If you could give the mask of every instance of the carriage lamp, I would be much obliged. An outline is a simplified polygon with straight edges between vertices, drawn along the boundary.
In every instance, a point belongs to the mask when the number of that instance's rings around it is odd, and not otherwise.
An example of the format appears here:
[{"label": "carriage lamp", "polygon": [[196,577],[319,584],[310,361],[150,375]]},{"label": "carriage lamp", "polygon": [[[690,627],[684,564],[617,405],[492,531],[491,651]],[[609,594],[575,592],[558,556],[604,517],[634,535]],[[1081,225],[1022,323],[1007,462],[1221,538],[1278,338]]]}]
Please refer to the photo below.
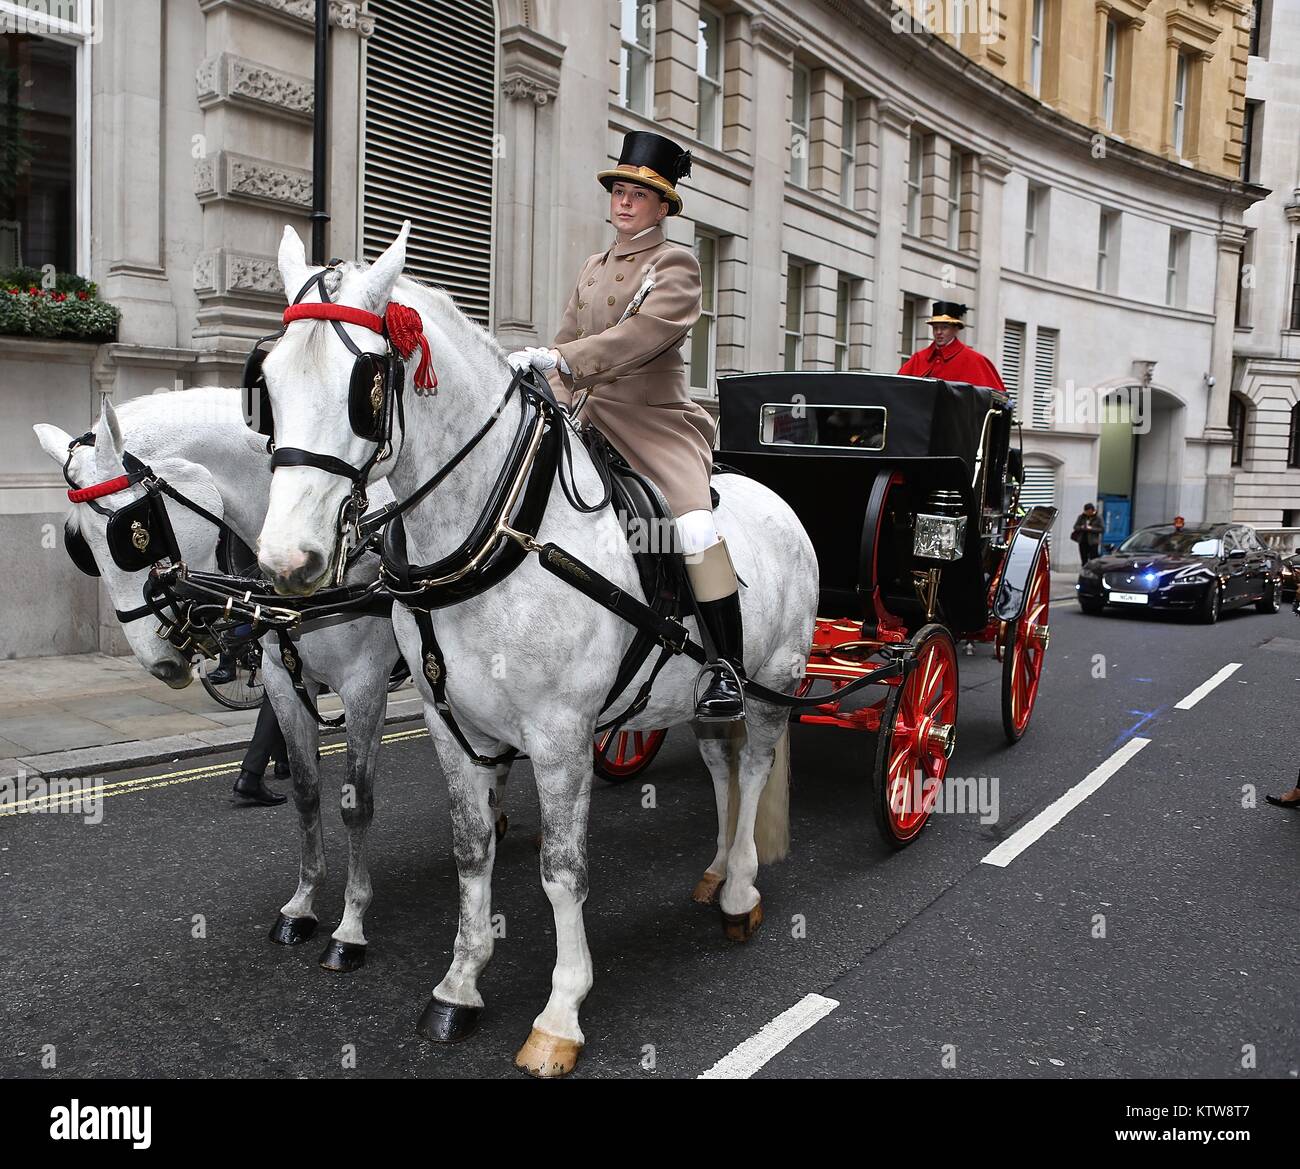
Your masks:
[{"label": "carriage lamp", "polygon": [[914,555],[925,559],[955,562],[963,556],[967,521],[960,492],[938,488],[928,495],[926,503],[927,512],[917,514],[914,530]]}]

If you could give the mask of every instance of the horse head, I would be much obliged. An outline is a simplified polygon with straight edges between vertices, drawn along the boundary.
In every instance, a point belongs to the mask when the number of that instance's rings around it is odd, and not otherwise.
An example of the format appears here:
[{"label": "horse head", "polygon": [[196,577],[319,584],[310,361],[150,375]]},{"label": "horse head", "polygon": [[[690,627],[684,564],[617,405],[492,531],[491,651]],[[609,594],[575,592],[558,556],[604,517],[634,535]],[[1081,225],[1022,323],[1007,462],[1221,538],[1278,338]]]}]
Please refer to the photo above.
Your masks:
[{"label": "horse head", "polygon": [[[188,657],[157,634],[158,615],[141,609],[151,564],[169,555],[164,525],[169,526],[181,559],[196,571],[215,571],[219,532],[208,520],[165,495],[155,495],[151,503],[146,488],[136,483],[75,503],[65,523],[65,543],[79,567],[101,576],[136,658],[156,678],[179,690],[193,680]],[[114,481],[130,478],[121,430],[113,406],[106,401],[94,433],[94,445],[79,443],[58,427],[40,423],[33,427],[43,449],[58,464],[67,466],[67,475],[76,488],[111,487]],[[150,470],[182,495],[220,519],[224,515],[222,499],[211,474],[203,467],[182,458],[154,459]],[[125,559],[133,566],[125,569],[120,562]]]}]

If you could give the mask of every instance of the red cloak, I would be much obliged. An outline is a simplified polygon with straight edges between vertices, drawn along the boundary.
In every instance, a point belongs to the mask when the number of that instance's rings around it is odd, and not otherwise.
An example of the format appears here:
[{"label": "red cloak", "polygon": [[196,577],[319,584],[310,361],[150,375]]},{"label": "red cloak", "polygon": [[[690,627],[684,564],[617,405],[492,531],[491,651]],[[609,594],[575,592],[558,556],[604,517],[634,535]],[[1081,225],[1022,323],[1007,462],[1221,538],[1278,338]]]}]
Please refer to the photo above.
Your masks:
[{"label": "red cloak", "polygon": [[911,357],[899,370],[900,374],[921,377],[932,377],[955,382],[964,382],[1005,391],[1005,387],[994,365],[983,355],[955,338],[941,349],[932,344]]}]

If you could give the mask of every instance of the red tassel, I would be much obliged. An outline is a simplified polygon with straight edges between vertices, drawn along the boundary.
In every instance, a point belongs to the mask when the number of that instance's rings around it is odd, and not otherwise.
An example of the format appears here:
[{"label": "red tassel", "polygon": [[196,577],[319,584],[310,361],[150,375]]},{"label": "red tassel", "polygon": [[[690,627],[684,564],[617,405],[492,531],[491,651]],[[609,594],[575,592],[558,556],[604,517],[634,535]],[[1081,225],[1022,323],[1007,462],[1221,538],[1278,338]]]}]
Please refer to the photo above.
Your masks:
[{"label": "red tassel", "polygon": [[388,336],[395,349],[405,360],[411,356],[418,342],[421,349],[421,358],[415,377],[415,386],[419,389],[431,390],[437,388],[438,383],[436,373],[433,368],[429,344],[423,333],[422,321],[418,312],[407,306],[390,301],[385,317]]}]

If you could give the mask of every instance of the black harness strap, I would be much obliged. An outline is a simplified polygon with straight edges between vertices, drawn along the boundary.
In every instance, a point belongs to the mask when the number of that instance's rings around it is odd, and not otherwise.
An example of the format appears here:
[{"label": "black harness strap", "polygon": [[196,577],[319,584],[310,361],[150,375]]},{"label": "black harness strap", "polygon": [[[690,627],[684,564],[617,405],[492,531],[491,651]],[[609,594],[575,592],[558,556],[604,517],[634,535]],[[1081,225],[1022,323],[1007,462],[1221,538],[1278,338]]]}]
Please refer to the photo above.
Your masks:
[{"label": "black harness strap", "polygon": [[301,661],[287,631],[283,629],[276,630],[280,646],[281,661],[290,676],[296,694],[306,709],[320,725],[334,729],[341,727],[345,720],[345,713],[333,718],[327,718],[321,715],[303,681]]},{"label": "black harness strap", "polygon": [[517,748],[510,748],[498,755],[489,757],[475,751],[460,727],[450,707],[446,693],[447,676],[445,662],[433,628],[432,618],[428,610],[412,609],[421,637],[421,670],[432,691],[435,707],[449,731],[472,762],[478,766],[493,767],[510,762],[520,754]]}]

